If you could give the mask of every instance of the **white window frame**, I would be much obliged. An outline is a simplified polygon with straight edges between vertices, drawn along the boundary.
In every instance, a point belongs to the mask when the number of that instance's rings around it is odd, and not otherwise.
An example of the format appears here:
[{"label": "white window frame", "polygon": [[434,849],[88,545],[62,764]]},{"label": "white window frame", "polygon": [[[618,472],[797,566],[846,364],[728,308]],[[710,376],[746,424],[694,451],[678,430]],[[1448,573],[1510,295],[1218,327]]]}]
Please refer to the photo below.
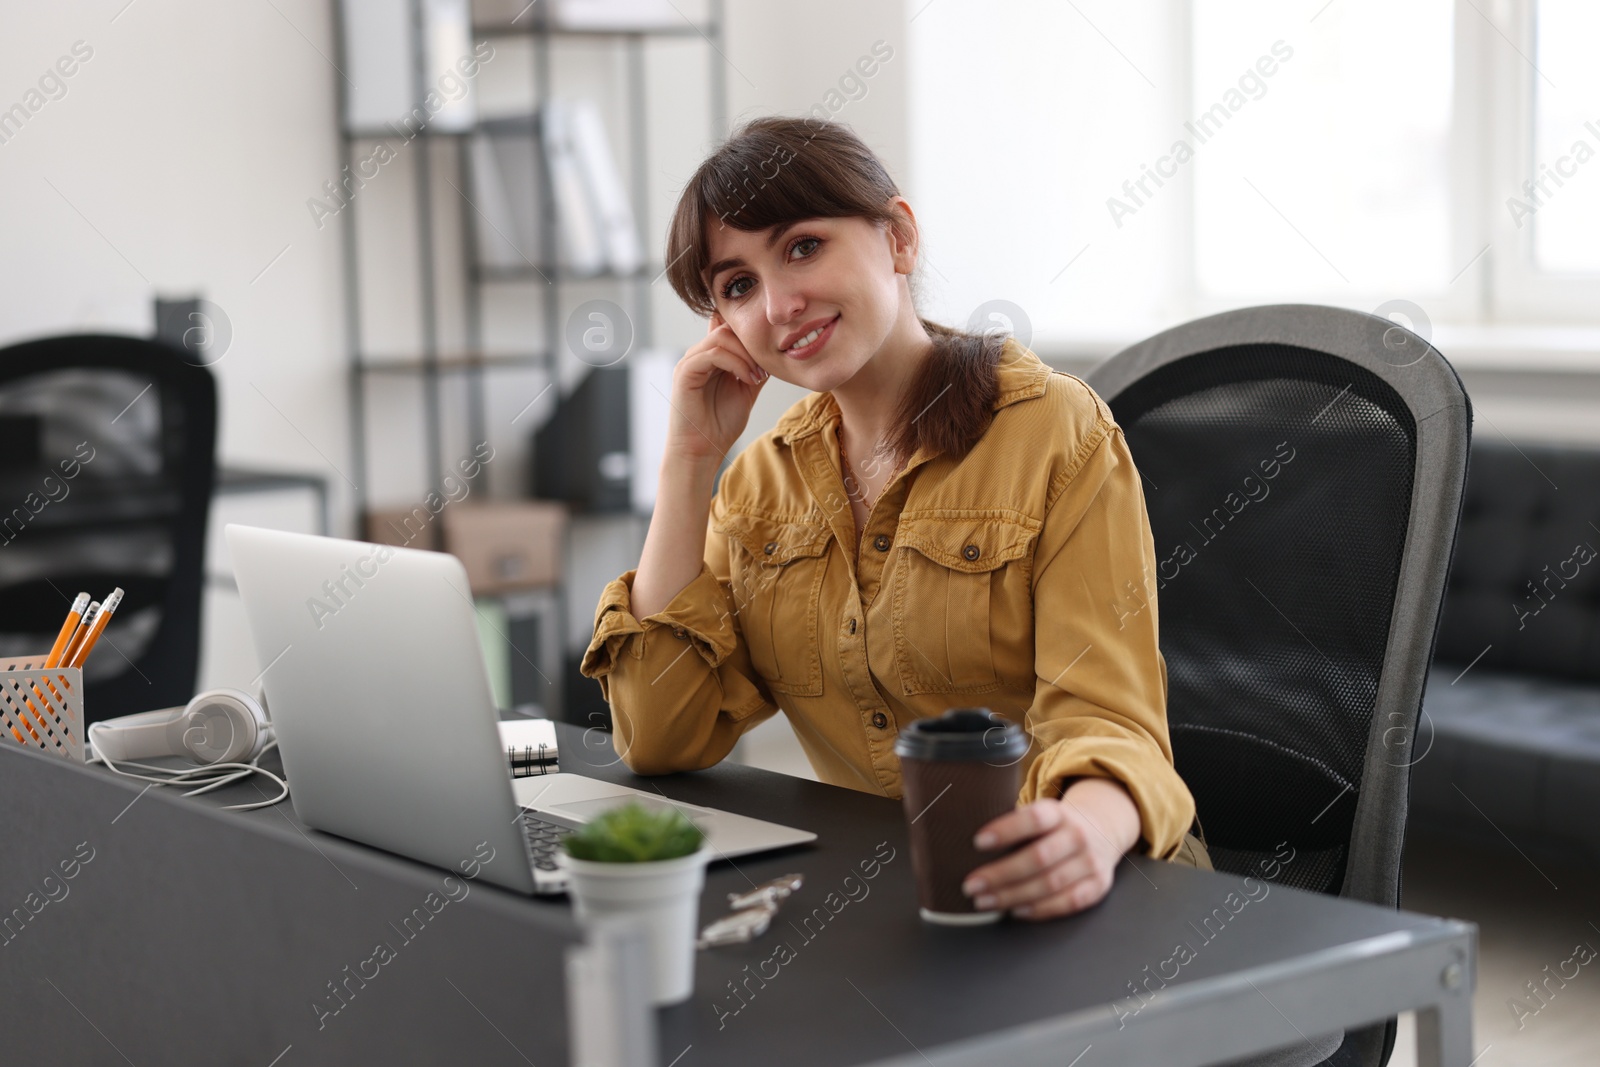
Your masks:
[{"label": "white window frame", "polygon": [[[1305,292],[1295,302],[1369,308],[1397,300],[1416,302],[1437,322],[1485,324],[1490,316],[1490,293],[1484,265],[1496,252],[1493,247],[1479,259],[1474,259],[1490,242],[1488,213],[1485,209],[1483,167],[1490,156],[1483,130],[1483,106],[1499,94],[1485,92],[1485,72],[1478,56],[1482,50],[1476,29],[1491,33],[1466,0],[1454,2],[1453,87],[1450,140],[1450,261],[1462,268],[1461,273],[1433,291],[1355,291],[1345,287]],[[1194,181],[1187,182],[1185,230],[1179,242],[1189,268],[1183,274],[1189,289],[1181,298],[1193,315],[1208,315],[1238,306],[1237,300],[1203,293],[1195,277],[1194,250]],[[1192,0],[1185,0],[1182,33],[1186,39],[1186,53],[1193,56]],[[1194,108],[1192,77],[1182,79],[1181,108],[1188,115]],[[1523,62],[1506,48],[1514,61]]]},{"label": "white window frame", "polygon": [[1537,167],[1534,112],[1537,73],[1528,61],[1534,61],[1536,0],[1502,0],[1497,4],[1482,4],[1483,12],[1515,46],[1515,51],[1479,16],[1468,9],[1479,35],[1478,48],[1484,52],[1485,83],[1494,87],[1484,112],[1491,147],[1485,168],[1489,187],[1483,198],[1486,239],[1492,242],[1486,287],[1490,304],[1487,316],[1497,323],[1577,324],[1600,325],[1600,274],[1570,275],[1542,272],[1535,266],[1533,247],[1535,225],[1530,223],[1517,230],[1505,205],[1506,197],[1521,194],[1522,183],[1533,176]]},{"label": "white window frame", "polygon": [[[1600,370],[1600,275],[1560,275],[1537,270],[1533,257],[1534,224],[1516,229],[1505,203],[1535,171],[1535,71],[1533,67],[1537,0],[1454,0],[1450,153],[1450,260],[1461,272],[1436,292],[1354,292],[1348,289],[1304,293],[1296,301],[1369,308],[1390,300],[1410,300],[1431,316],[1434,342],[1462,364],[1523,370]],[[1178,207],[1167,242],[1182,268],[1171,277],[1162,305],[1173,324],[1239,306],[1238,298],[1203,294],[1199,288],[1194,253],[1196,212],[1194,172],[1186,168],[1172,191]],[[1163,0],[1173,22],[1168,72],[1178,87],[1168,91],[1167,106],[1179,123],[1199,105],[1192,85],[1194,0]],[[1044,344],[1050,354],[1067,360],[1100,359],[1141,338],[1083,334],[1052,338]]]},{"label": "white window frame", "polygon": [[[1562,275],[1538,270],[1534,260],[1534,225],[1517,228],[1504,204],[1537,169],[1534,112],[1537,74],[1533,67],[1537,0],[1455,0],[1453,112],[1451,137],[1452,257],[1464,270],[1443,292],[1352,295],[1349,291],[1305,294],[1302,300],[1355,307],[1360,300],[1410,299],[1421,305],[1457,344],[1472,351],[1471,361],[1517,365],[1523,352],[1537,363],[1553,362],[1567,368],[1600,365],[1600,275]],[[1190,180],[1185,191],[1185,217],[1178,245],[1189,267],[1182,276],[1189,289],[1178,298],[1195,317],[1220,311],[1237,304],[1199,292],[1193,260],[1194,188]],[[1184,77],[1181,106],[1185,114],[1193,109],[1191,81]],[[1192,55],[1190,3],[1184,3],[1183,34]]]}]

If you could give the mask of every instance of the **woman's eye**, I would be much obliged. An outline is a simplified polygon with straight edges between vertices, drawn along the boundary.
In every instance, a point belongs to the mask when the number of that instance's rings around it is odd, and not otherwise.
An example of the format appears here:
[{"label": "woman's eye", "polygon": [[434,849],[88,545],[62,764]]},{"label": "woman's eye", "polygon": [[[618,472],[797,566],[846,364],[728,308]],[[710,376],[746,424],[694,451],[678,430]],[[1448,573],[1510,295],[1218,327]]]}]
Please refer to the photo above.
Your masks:
[{"label": "woman's eye", "polygon": [[[720,291],[723,298],[730,300],[738,299],[747,293],[748,289],[738,289],[739,285],[752,281],[748,276],[738,276],[725,283]],[[823,242],[819,238],[809,237],[803,237],[792,243],[789,250],[792,256],[804,247],[811,246],[798,258],[810,258],[815,255]]]}]

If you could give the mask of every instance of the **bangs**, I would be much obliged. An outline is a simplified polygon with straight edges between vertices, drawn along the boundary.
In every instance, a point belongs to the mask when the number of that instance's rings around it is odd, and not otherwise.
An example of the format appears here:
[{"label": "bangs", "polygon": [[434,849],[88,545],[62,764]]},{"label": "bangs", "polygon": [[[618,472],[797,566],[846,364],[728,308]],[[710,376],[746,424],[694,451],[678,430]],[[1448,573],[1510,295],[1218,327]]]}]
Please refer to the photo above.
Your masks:
[{"label": "bangs", "polygon": [[[900,192],[877,156],[848,126],[830,120],[774,116],[755,119],[743,125],[696,170],[681,194],[669,226],[665,252],[667,276],[674,291],[691,309],[708,318],[716,309],[709,281],[702,274],[710,264],[710,236],[724,227],[754,233],[812,218],[862,218],[900,228],[903,219],[889,204]],[[933,350],[901,397],[890,438],[894,452],[904,460],[919,448],[959,458],[965,454],[989,426],[998,386],[996,368],[1003,343],[994,335],[951,329],[918,316],[933,342]]]},{"label": "bangs", "polygon": [[877,158],[855,134],[842,124],[807,118],[769,117],[750,121],[699,166],[682,193],[668,233],[666,253],[669,283],[687,306],[706,317],[716,309],[704,271],[710,264],[709,243],[713,227],[758,232],[810,218],[860,217],[893,223],[895,217],[886,205],[899,191]]}]

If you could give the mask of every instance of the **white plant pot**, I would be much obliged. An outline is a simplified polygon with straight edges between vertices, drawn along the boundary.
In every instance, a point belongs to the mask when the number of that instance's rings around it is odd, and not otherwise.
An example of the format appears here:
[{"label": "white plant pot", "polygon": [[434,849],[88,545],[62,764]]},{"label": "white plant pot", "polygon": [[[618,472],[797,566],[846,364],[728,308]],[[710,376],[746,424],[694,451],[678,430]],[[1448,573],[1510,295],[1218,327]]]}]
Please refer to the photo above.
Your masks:
[{"label": "white plant pot", "polygon": [[678,1004],[688,999],[693,989],[699,900],[711,851],[703,845],[696,853],[675,859],[637,863],[582,860],[558,850],[558,861],[568,872],[570,894],[579,923],[619,914],[642,916],[647,927],[651,961],[651,1000],[656,1005]]}]

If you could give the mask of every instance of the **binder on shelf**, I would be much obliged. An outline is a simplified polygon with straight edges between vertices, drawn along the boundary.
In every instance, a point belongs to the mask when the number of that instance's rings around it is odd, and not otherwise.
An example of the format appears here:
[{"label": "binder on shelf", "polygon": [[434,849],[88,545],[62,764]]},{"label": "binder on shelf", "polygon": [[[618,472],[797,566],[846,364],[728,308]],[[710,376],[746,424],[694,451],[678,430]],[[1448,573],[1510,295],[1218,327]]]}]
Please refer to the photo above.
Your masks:
[{"label": "binder on shelf", "polygon": [[[469,0],[422,0],[423,41],[425,48],[423,83],[419,96],[413,79],[416,30],[410,4],[401,0],[341,0],[346,130],[383,133],[391,127],[412,132],[425,125],[434,130],[450,132],[471,129],[476,119],[474,80],[464,75],[458,64],[474,57]],[[436,94],[442,105],[430,116],[426,106],[430,94]]]},{"label": "binder on shelf", "polygon": [[497,270],[513,270],[531,267],[539,261],[537,172],[538,160],[532,133],[525,131],[497,135],[483,130],[473,135],[469,144],[478,266]]},{"label": "binder on shelf", "polygon": [[638,270],[643,258],[638,234],[625,188],[610,149],[598,107],[590,99],[577,99],[570,104],[572,138],[591,199],[591,205],[604,244],[607,263],[618,274],[630,274]]},{"label": "binder on shelf", "polygon": [[637,272],[643,264],[642,246],[627,192],[608,141],[598,107],[590,100],[551,99],[544,104],[533,119],[500,119],[482,123],[470,146],[479,266],[492,270],[520,270],[540,263],[540,183],[550,182],[557,222],[557,266],[583,276],[610,270],[622,275]]},{"label": "binder on shelf", "polygon": [[552,98],[541,106],[539,126],[545,163],[553,195],[563,264],[579,274],[597,274],[605,269],[605,253],[598,221],[595,217],[574,142],[571,109],[566,101]]},{"label": "binder on shelf", "polygon": [[668,0],[553,0],[553,23],[567,29],[617,30],[621,31],[658,28],[682,24],[683,19]]},{"label": "binder on shelf", "polygon": [[501,740],[505,747],[512,777],[524,777],[559,772],[556,734],[553,721],[546,719],[515,719],[500,721],[499,726]]},{"label": "binder on shelf", "polygon": [[569,394],[559,399],[551,416],[532,432],[531,493],[533,497],[565,501],[578,513],[626,513],[631,511],[633,459],[631,444],[630,403],[632,360],[627,358],[617,365],[591,368]]},{"label": "binder on shelf", "polygon": [[658,493],[658,472],[664,453],[669,409],[660,399],[669,393],[673,369],[682,351],[662,348],[636,350],[616,365],[590,368],[569,394],[559,398],[550,417],[532,432],[531,496],[567,502],[576,513],[651,513]]}]

